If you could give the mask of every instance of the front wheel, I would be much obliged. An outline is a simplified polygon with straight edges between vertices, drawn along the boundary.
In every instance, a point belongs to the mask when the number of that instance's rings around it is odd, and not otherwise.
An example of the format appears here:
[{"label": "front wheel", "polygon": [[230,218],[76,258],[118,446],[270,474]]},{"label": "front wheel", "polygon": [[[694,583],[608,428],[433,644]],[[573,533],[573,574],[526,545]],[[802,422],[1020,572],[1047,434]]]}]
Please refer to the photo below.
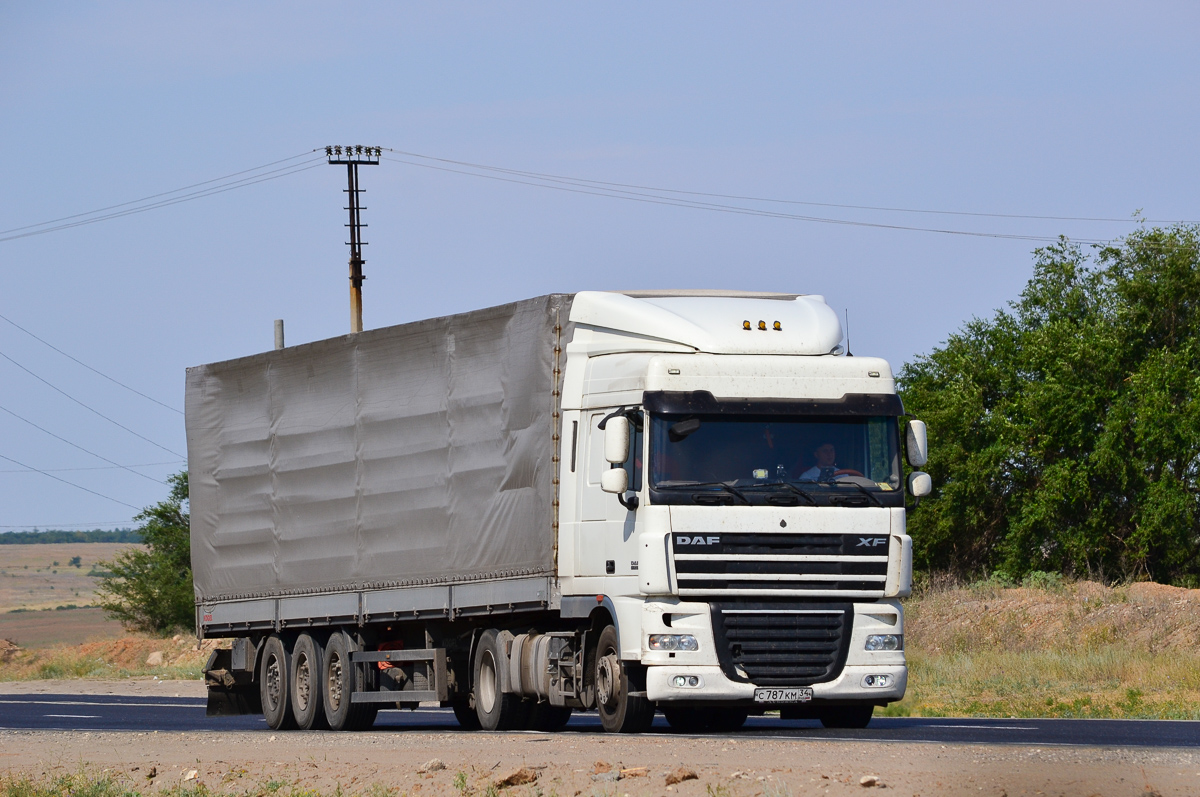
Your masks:
[{"label": "front wheel", "polygon": [[594,681],[597,707],[603,729],[611,733],[638,733],[648,731],[652,724],[655,711],[655,705],[645,697],[645,673],[640,664],[622,661],[619,656],[619,643],[615,627],[609,625],[604,628],[599,637],[595,657]]}]

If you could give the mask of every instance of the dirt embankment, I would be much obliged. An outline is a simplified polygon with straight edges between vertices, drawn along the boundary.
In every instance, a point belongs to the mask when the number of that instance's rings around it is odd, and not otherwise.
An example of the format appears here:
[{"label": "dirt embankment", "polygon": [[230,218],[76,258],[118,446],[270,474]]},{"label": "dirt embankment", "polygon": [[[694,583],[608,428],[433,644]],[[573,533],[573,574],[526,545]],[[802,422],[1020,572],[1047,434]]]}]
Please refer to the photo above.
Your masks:
[{"label": "dirt embankment", "polygon": [[929,655],[994,650],[1021,652],[1045,651],[1118,645],[1128,650],[1154,654],[1175,650],[1192,653],[1200,648],[1200,591],[1149,583],[1137,583],[1117,589],[1090,582],[1077,582],[1055,589],[968,587],[927,591],[909,600],[906,607],[906,645]]}]

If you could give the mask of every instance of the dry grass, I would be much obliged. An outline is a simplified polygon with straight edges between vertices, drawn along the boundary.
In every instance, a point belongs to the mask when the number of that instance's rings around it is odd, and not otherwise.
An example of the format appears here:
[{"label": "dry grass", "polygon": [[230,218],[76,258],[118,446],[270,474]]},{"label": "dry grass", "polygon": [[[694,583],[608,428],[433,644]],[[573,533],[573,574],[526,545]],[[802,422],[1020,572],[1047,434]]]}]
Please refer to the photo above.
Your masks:
[{"label": "dry grass", "polygon": [[1116,589],[1082,581],[1053,589],[1003,588],[992,585],[930,588],[908,601],[905,639],[910,665],[909,691],[904,701],[889,707],[884,714],[937,716],[1200,718],[1200,614],[1200,591],[1140,583]]},{"label": "dry grass", "polygon": [[[138,545],[126,543],[58,543],[48,544],[0,545],[0,614],[17,609],[38,610],[73,604],[81,607],[94,603],[98,578],[95,567],[98,562],[111,559],[118,552]],[[81,558],[78,568],[69,564],[74,556]]]}]

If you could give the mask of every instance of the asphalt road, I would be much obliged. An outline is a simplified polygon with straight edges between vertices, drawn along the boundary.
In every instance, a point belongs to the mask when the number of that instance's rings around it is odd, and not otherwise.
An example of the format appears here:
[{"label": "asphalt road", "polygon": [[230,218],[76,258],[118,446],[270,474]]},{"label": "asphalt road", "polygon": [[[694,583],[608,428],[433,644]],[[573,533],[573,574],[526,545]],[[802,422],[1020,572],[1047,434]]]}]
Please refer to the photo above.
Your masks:
[{"label": "asphalt road", "polygon": [[[1025,719],[1013,720],[918,718],[875,718],[867,730],[827,730],[814,721],[786,721],[765,717],[753,717],[732,737],[763,737],[814,740],[846,740],[1000,745],[1078,745],[1112,747],[1167,747],[1200,748],[1200,721],[1177,721]],[[269,731],[262,716],[205,717],[205,700],[196,698],[54,695],[0,695],[0,730],[117,731]],[[430,708],[413,711],[382,711],[375,725],[376,732],[443,731],[459,728],[449,709]],[[602,734],[595,714],[575,714],[563,733]],[[671,733],[666,721],[659,715],[651,734]]]}]

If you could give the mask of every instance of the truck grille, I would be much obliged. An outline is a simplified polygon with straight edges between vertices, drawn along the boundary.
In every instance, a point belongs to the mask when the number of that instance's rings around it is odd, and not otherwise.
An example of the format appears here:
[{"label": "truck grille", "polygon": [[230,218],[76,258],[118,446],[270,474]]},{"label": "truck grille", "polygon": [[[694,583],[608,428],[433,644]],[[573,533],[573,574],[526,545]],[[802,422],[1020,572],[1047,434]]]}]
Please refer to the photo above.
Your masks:
[{"label": "truck grille", "polygon": [[890,537],[886,535],[870,536],[835,534],[726,533],[709,535],[672,533],[673,555],[679,596],[724,596],[878,598],[883,596],[887,573]]},{"label": "truck grille", "polygon": [[807,606],[717,605],[713,607],[713,626],[718,656],[722,669],[730,679],[760,685],[806,685],[831,681],[840,674],[846,659],[853,621],[853,608],[846,604],[812,604]]}]

